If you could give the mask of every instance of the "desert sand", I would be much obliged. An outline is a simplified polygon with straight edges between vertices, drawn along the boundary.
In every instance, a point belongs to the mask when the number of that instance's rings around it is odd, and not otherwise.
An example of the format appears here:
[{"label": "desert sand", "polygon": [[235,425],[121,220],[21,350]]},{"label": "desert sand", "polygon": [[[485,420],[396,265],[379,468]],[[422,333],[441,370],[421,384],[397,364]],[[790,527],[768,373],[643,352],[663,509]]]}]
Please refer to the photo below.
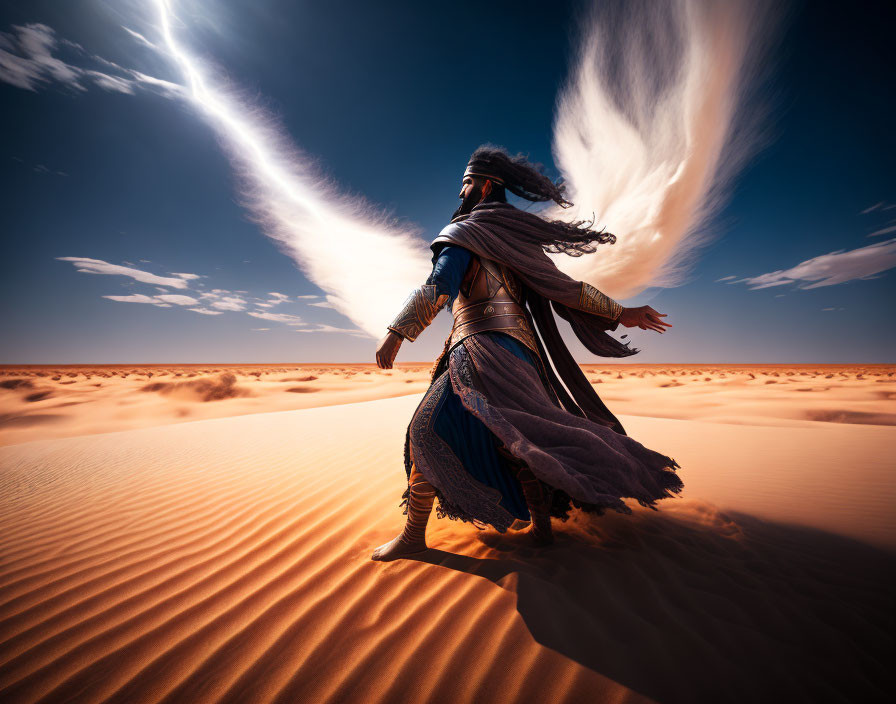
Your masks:
[{"label": "desert sand", "polygon": [[686,490],[652,511],[633,504],[633,515],[582,516],[555,523],[556,545],[536,550],[521,532],[499,533],[432,516],[427,534],[430,550],[415,559],[379,564],[368,559],[373,548],[394,536],[405,522],[398,505],[405,483],[402,456],[405,427],[428,383],[429,364],[405,364],[385,372],[369,365],[22,367],[2,369],[0,475],[0,698],[5,702],[755,702],[890,701],[896,548],[896,483],[893,466],[896,369],[880,366],[584,365],[597,390],[634,438],[677,459]]}]

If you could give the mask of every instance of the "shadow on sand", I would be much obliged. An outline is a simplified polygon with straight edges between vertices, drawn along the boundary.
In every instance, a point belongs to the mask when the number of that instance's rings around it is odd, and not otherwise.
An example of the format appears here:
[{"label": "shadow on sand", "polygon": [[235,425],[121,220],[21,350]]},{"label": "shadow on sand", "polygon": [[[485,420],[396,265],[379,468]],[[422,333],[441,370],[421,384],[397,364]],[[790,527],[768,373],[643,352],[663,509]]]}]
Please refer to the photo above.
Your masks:
[{"label": "shadow on sand", "polygon": [[578,514],[565,524],[554,521],[556,544],[540,550],[531,546],[525,534],[484,531],[476,537],[488,550],[484,559],[430,549],[415,560],[482,577],[517,595],[517,609],[536,642],[659,702],[895,701],[891,668],[893,652],[893,580],[896,555],[846,538],[811,529],[767,522],[746,514],[722,513],[708,505],[688,501],[685,507],[657,512],[636,509],[634,516],[609,515],[589,519]]}]

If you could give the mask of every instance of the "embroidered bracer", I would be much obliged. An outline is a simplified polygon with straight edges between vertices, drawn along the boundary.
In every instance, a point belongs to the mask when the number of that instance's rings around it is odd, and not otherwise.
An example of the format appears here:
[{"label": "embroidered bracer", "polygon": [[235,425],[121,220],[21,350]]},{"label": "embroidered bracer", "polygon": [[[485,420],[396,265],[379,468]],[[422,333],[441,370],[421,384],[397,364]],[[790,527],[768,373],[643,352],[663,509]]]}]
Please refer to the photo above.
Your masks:
[{"label": "embroidered bracer", "polygon": [[436,294],[436,284],[423,284],[409,295],[404,304],[402,309],[388,328],[410,342],[415,341],[418,336],[434,319],[439,311],[445,304],[449,298],[449,294]]},{"label": "embroidered bracer", "polygon": [[579,303],[582,310],[586,312],[591,313],[614,320],[619,318],[624,308],[623,306],[586,282],[582,282],[582,286]]}]

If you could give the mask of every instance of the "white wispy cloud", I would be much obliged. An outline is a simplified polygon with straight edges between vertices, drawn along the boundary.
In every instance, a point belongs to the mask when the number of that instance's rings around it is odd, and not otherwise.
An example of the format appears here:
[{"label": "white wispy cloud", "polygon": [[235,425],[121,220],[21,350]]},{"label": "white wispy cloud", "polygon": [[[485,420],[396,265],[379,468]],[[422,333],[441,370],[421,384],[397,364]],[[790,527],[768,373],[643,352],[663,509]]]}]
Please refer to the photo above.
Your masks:
[{"label": "white wispy cloud", "polygon": [[190,277],[197,276],[190,274],[175,274],[169,277],[159,276],[136,268],[114,264],[101,260],[79,257],[57,257],[56,260],[73,262],[77,271],[84,273],[110,275],[125,276],[144,283],[181,289],[189,288],[185,276]]},{"label": "white wispy cloud", "polygon": [[323,300],[325,301],[312,302],[307,305],[325,308],[330,308],[334,309],[337,307],[328,300]]},{"label": "white wispy cloud", "polygon": [[295,315],[280,313],[272,313],[264,311],[249,311],[248,315],[261,319],[284,323],[288,325],[301,325],[305,323],[302,318]]},{"label": "white wispy cloud", "polygon": [[788,269],[780,270],[738,280],[738,283],[747,283],[752,290],[791,284],[800,284],[797,288],[808,289],[834,285],[857,279],[867,279],[879,273],[896,267],[896,238],[851,250],[840,250],[812,258]]},{"label": "white wispy cloud", "polygon": [[116,92],[134,95],[135,89],[133,81],[115,76],[92,70],[84,70],[83,75],[91,78],[98,87],[111,92]]},{"label": "white wispy cloud", "polygon": [[[176,271],[166,278],[131,266],[125,266],[95,259],[76,257],[57,257],[58,261],[71,261],[79,272],[123,276],[150,285],[159,293],[152,295],[137,293],[122,295],[103,295],[105,299],[120,302],[145,304],[163,308],[186,307],[189,311],[208,316],[222,315],[225,311],[244,312],[253,317],[283,324],[296,328],[301,327],[300,332],[342,333],[368,337],[367,333],[357,329],[344,328],[322,323],[307,323],[300,316],[287,313],[275,313],[264,310],[245,311],[250,304],[245,298],[228,289],[215,288],[208,291],[190,291],[188,283],[203,278],[196,274]],[[253,305],[258,308],[290,303],[294,297],[280,292],[267,292],[268,299],[255,298]],[[170,288],[186,290],[190,293],[169,293]],[[327,301],[310,304],[330,307]],[[270,328],[252,328],[259,332]]]},{"label": "white wispy cloud", "polygon": [[157,45],[150,41],[142,34],[123,25],[120,27],[126,32],[136,39],[142,44],[147,47],[152,49],[158,51]]},{"label": "white wispy cloud", "polygon": [[727,276],[717,279],[716,282],[724,282],[728,281],[733,282],[736,278],[737,280],[737,276],[731,275]]},{"label": "white wispy cloud", "polygon": [[879,236],[896,232],[896,226],[891,226],[876,231],[871,233],[866,236],[869,237]]},{"label": "white wispy cloud", "polygon": [[320,296],[318,295],[299,295],[294,298],[299,299],[313,299],[320,298]]},{"label": "white wispy cloud", "polygon": [[281,304],[291,300],[290,297],[284,294],[276,292],[271,292],[268,294],[269,298],[267,300],[258,298],[255,299],[254,304],[255,306],[267,309]]},{"label": "white wispy cloud", "polygon": [[190,296],[177,294],[165,294],[150,296],[143,294],[132,294],[128,295],[104,295],[103,298],[121,302],[126,302],[150,304],[160,307],[170,307],[173,305],[182,306],[195,305],[199,303],[197,299]]},{"label": "white wispy cloud", "polygon": [[178,84],[165,80],[154,77],[133,69],[126,69],[126,71],[140,87],[149,89],[163,97],[170,98],[184,98],[186,94],[184,87]]},{"label": "white wispy cloud", "polygon": [[226,311],[241,311],[245,309],[247,305],[247,303],[244,299],[237,296],[223,296],[216,300],[213,300],[209,305],[216,309]]},{"label": "white wispy cloud", "polygon": [[358,329],[342,328],[325,324],[316,324],[315,327],[301,328],[296,330],[296,332],[307,333],[341,333],[368,338],[370,335]]},{"label": "white wispy cloud", "polygon": [[880,208],[886,203],[883,202],[879,202],[875,204],[863,210],[862,210],[860,214],[867,214]]},{"label": "white wispy cloud", "polygon": [[0,34],[0,80],[23,89],[35,91],[39,84],[56,81],[67,84],[78,90],[85,90],[78,81],[80,71],[53,56],[52,51],[57,43],[52,28],[42,24],[29,24],[24,26],[13,26],[14,34],[4,32]]},{"label": "white wispy cloud", "polygon": [[155,298],[164,302],[182,306],[199,304],[199,300],[188,295],[170,294],[163,294],[155,296]]},{"label": "white wispy cloud", "polygon": [[[89,85],[111,92],[133,94],[140,90],[148,90],[167,98],[186,96],[183,87],[171,82],[153,77],[133,69],[122,67],[113,62],[89,53],[79,44],[63,39],[58,39],[54,29],[44,24],[33,23],[24,25],[13,25],[12,32],[0,32],[0,80],[22,89],[34,91],[56,82],[78,92],[86,91]],[[58,57],[56,53],[60,43],[76,55],[80,66],[70,63]],[[144,38],[131,30],[127,30],[132,36]],[[101,66],[104,71],[86,65]]]},{"label": "white wispy cloud", "polygon": [[132,294],[127,296],[117,295],[106,295],[102,298],[120,302],[141,303],[154,305],[160,307],[171,307],[171,304],[159,300],[155,297],[142,294]]},{"label": "white wispy cloud", "polygon": [[37,173],[63,176],[67,176],[67,173],[59,170],[55,170],[48,167],[43,164],[36,164],[32,169],[32,171]]}]

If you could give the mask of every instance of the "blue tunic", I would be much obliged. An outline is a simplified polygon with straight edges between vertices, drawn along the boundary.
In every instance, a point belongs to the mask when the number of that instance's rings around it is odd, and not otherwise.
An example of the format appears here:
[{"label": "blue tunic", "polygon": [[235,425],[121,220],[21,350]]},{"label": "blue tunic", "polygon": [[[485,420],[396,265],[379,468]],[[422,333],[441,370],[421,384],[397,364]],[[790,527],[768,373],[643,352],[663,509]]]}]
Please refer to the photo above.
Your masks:
[{"label": "blue tunic", "polygon": [[[433,429],[448,444],[468,472],[478,481],[501,491],[503,497],[500,503],[515,518],[529,521],[530,517],[520,485],[497,450],[496,439],[492,432],[475,416],[464,407],[459,396],[454,392],[451,384],[447,384],[437,406]],[[447,245],[436,255],[433,269],[426,283],[436,285],[437,294],[449,294],[449,308],[459,293],[459,287],[472,255],[467,249],[454,245]],[[476,333],[480,335],[487,335],[521,359],[537,367],[537,361],[530,350],[515,338],[499,331]]]}]

